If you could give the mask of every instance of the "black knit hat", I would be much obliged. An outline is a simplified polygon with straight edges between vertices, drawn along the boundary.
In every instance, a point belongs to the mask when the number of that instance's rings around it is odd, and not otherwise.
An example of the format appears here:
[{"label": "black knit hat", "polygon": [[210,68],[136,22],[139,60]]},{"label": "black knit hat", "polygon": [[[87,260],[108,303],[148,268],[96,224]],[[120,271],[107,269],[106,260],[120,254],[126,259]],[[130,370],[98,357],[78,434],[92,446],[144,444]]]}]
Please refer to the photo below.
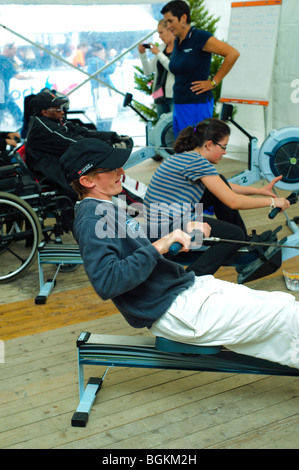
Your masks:
[{"label": "black knit hat", "polygon": [[71,182],[78,179],[96,168],[109,169],[114,170],[112,169],[120,168],[125,164],[129,157],[132,149],[122,148],[115,148],[100,140],[95,138],[85,138],[71,145],[68,149],[62,156],[60,160],[62,166],[65,172],[68,181]]}]

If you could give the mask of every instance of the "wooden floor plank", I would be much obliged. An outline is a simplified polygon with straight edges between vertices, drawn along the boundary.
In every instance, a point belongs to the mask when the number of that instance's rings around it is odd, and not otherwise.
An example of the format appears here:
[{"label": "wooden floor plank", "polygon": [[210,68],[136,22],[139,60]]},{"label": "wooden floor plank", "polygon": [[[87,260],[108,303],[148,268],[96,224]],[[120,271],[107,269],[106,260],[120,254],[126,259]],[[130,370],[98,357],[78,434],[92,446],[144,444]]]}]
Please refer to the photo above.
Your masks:
[{"label": "wooden floor plank", "polygon": [[[239,409],[233,405],[226,409],[221,410],[217,413],[217,417],[205,414],[200,418],[205,422],[201,430],[196,429],[198,421],[193,420],[189,428],[188,441],[190,448],[209,448],[214,444],[218,443],[220,448],[225,448],[221,440],[229,440],[244,433],[255,430],[260,430],[265,426],[275,425],[277,421],[288,416],[293,416],[299,401],[298,395],[296,399],[288,400],[287,405],[281,398],[277,404],[255,411],[253,407],[251,412],[243,414],[242,410]],[[180,448],[186,441],[186,433],[185,436],[173,440],[167,444],[159,445],[156,448]],[[237,415],[241,413],[240,417]]]},{"label": "wooden floor plank", "polygon": [[263,449],[281,449],[285,448],[292,449],[296,449],[298,446],[299,419],[297,414],[288,418],[284,418],[275,422],[270,425],[264,426],[251,432],[243,433],[239,436],[224,441],[219,445],[211,446],[210,449],[254,449],[258,448]]},{"label": "wooden floor plank", "polygon": [[63,326],[71,325],[113,314],[118,312],[111,301],[104,302],[100,299],[91,286],[87,286],[59,293],[53,293],[50,301],[43,305],[35,305],[34,300],[32,299],[9,303],[0,306],[1,330],[1,338],[4,340],[59,328]]},{"label": "wooden floor plank", "polygon": [[[180,412],[185,411],[184,418],[180,420],[181,424],[180,427],[176,421],[169,424],[158,416],[156,422],[159,423],[158,428],[154,430],[150,434],[146,431],[138,436],[138,448],[142,448],[145,446],[148,448],[181,448],[188,442],[189,448],[201,448],[203,444],[199,445],[201,440],[195,441],[191,439],[198,429],[202,430],[203,437],[205,429],[212,432],[215,425],[218,423],[228,422],[232,427],[234,418],[240,414],[248,414],[242,405],[236,407],[236,400],[231,401],[231,397],[237,395],[233,393],[237,389],[230,389],[226,392],[222,391],[217,383],[218,387],[214,389],[214,395],[209,391],[209,397],[201,396],[201,390],[193,389],[198,398],[192,403],[192,407],[181,404],[180,408]],[[128,435],[119,429],[120,442],[114,443],[113,448],[121,447],[133,449],[136,445],[133,438],[123,438]],[[217,442],[219,434],[213,432],[213,439]],[[255,396],[255,406],[257,406],[258,401]],[[186,412],[187,406],[189,409],[189,416]],[[229,403],[224,399],[229,396]],[[168,417],[171,412],[167,412]],[[247,396],[246,401],[250,400]],[[221,381],[223,386],[224,380]],[[204,447],[208,447],[206,443]],[[242,403],[245,400],[241,399]]]},{"label": "wooden floor plank", "polygon": [[[105,429],[95,436],[90,436],[80,440],[80,442],[72,443],[71,448],[77,448],[94,447],[96,444],[96,439],[100,438],[101,448],[123,448],[127,449],[138,448],[156,448],[156,444],[175,437],[185,435],[185,422],[189,419],[189,415],[196,416],[195,420],[201,420],[200,416],[205,406],[204,400],[207,396],[220,394],[225,390],[231,390],[235,377],[227,377],[218,375],[218,380],[212,383],[205,384],[205,375],[211,375],[203,373],[197,377],[198,383],[188,380],[189,386],[192,384],[193,388],[188,390],[177,390],[177,383],[171,383],[173,393],[169,396],[167,390],[163,390],[163,397],[158,397],[153,401],[149,403],[149,396],[144,404],[136,404],[133,409],[130,409],[130,421],[123,410],[109,416],[104,420],[105,424]],[[98,420],[98,428],[101,421],[100,409],[94,410],[97,414],[94,421]],[[252,377],[246,376],[245,381],[255,380]],[[186,435],[185,448],[189,447],[187,436]],[[118,425],[111,428],[116,421]],[[164,438],[161,434],[165,432]]]}]

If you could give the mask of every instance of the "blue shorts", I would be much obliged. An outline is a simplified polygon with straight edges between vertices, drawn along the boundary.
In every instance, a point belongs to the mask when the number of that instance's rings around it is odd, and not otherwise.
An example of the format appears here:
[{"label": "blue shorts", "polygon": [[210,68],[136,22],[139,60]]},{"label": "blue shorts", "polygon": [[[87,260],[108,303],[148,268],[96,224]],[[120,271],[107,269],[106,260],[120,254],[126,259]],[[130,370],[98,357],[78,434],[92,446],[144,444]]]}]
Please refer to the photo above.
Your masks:
[{"label": "blue shorts", "polygon": [[203,120],[209,118],[213,116],[214,99],[210,100],[205,103],[178,104],[174,104],[173,119],[173,130],[175,138],[177,137],[181,130],[185,128],[190,125],[194,126]]}]

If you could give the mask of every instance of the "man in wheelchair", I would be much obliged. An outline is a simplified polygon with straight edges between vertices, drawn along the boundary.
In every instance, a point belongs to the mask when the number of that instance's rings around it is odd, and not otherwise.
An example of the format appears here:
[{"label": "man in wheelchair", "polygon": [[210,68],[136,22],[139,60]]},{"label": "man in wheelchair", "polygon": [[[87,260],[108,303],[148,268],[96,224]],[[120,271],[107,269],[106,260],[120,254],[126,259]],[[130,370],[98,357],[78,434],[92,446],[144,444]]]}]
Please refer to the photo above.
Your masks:
[{"label": "man in wheelchair", "polygon": [[[184,251],[189,251],[191,236],[178,229],[159,239],[148,239],[149,228],[140,224],[114,203],[112,198],[121,193],[121,177],[124,173],[123,167],[131,152],[127,149],[113,149],[103,142],[98,142],[94,139],[85,139],[71,145],[62,157],[61,162],[67,178],[79,194],[80,202],[76,206],[76,215],[74,225],[74,235],[78,243],[88,277],[99,296],[104,300],[111,299],[130,325],[136,328],[146,327],[155,335],[179,342],[205,346],[221,345],[237,353],[261,358],[299,369],[299,304],[292,295],[281,292],[255,291],[245,286],[215,279],[212,275],[195,276],[194,272],[186,272],[180,264],[167,259],[163,256],[174,242],[180,242]],[[195,227],[205,231],[209,228],[203,224]],[[187,230],[194,229],[194,221],[187,226]]]},{"label": "man in wheelchair", "polygon": [[102,140],[111,146],[132,146],[132,139],[127,136],[121,136],[114,132],[101,132],[95,129],[90,129],[84,126],[65,119],[65,113],[68,103],[68,97],[60,97],[46,88],[31,99],[30,104],[30,112],[31,116],[28,127],[26,147],[26,162],[29,168],[38,178],[43,180],[52,186],[59,189],[62,193],[70,197],[73,201],[77,201],[77,194],[69,185],[61,168],[59,160],[62,155],[68,148],[73,143],[86,138],[93,138]]}]

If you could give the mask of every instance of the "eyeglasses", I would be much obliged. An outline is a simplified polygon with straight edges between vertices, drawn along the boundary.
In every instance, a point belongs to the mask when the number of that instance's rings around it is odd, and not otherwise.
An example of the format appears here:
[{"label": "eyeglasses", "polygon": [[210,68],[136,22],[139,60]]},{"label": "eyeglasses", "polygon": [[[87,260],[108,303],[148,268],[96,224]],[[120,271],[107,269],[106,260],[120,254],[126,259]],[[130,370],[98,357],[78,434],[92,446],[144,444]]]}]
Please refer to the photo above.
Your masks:
[{"label": "eyeglasses", "polygon": [[226,151],[227,150],[227,146],[223,146],[223,145],[217,142],[213,142],[214,144],[220,146],[222,150]]},{"label": "eyeglasses", "polygon": [[98,171],[95,173],[99,173],[114,172],[112,171],[116,172],[119,171],[119,168],[115,168],[117,169],[107,169]]},{"label": "eyeglasses", "polygon": [[48,111],[50,111],[63,112],[63,108],[59,107],[57,108],[51,107],[53,108],[48,108]]}]

